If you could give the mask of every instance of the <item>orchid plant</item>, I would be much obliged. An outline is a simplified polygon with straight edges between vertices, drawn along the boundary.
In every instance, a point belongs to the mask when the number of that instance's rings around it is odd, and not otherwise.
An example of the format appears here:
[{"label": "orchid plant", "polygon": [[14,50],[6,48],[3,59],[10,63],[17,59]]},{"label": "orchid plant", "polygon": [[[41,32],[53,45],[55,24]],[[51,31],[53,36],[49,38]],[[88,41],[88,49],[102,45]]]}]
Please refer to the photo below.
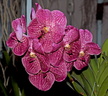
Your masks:
[{"label": "orchid plant", "polygon": [[[12,52],[16,55],[21,57],[22,62],[23,66],[29,77],[29,79],[30,83],[38,89],[44,91],[46,91],[50,89],[53,85],[55,81],[60,82],[66,79],[67,75],[69,78],[69,83],[67,80],[67,83],[72,89],[85,96],[103,96],[105,95],[100,95],[102,91],[106,92],[106,88],[102,89],[99,84],[99,88],[97,87],[99,82],[102,84],[102,83],[99,78],[103,81],[104,75],[108,77],[105,73],[100,77],[99,77],[102,73],[105,70],[102,71],[100,66],[104,66],[104,69],[106,65],[107,67],[106,61],[107,63],[107,54],[105,54],[103,59],[103,53],[99,58],[95,55],[100,55],[101,52],[103,52],[99,46],[91,40],[93,40],[93,38],[92,34],[89,30],[85,29],[79,29],[71,25],[67,25],[67,20],[65,14],[58,10],[55,10],[51,11],[47,9],[43,9],[37,2],[36,5],[36,9],[32,8],[30,16],[31,16],[31,21],[27,27],[26,24],[26,19],[24,15],[20,16],[22,17],[17,19],[13,20],[12,25],[13,31],[10,35],[6,43],[8,47],[12,48]],[[98,71],[101,71],[101,72],[99,76],[98,75]],[[80,74],[75,73],[74,70],[77,72],[80,72]],[[91,56],[95,56],[95,58],[91,58]],[[105,63],[105,66],[100,63]],[[106,47],[103,47],[103,51],[104,49]],[[99,61],[100,64],[98,64]]]}]

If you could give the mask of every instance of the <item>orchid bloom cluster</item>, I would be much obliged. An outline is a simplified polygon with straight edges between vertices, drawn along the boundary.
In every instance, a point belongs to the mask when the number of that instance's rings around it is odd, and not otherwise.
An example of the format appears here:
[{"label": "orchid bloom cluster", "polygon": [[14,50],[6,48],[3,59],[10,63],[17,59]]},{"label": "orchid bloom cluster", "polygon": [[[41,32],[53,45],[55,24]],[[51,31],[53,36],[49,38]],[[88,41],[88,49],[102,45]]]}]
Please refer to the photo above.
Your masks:
[{"label": "orchid bloom cluster", "polygon": [[8,47],[12,48],[12,52],[16,55],[18,56],[22,56],[22,63],[26,71],[29,76],[29,80],[34,86],[40,90],[46,91],[50,89],[54,83],[55,81],[60,82],[64,80],[67,76],[67,72],[71,71],[74,66],[77,70],[80,70],[85,67],[88,66],[90,59],[90,55],[96,55],[100,54],[101,50],[99,46],[91,41],[93,38],[91,32],[87,31],[89,30],[78,29],[73,26],[69,25],[67,25],[67,21],[66,17],[61,11],[57,10],[55,10],[51,11],[47,9],[43,9],[37,2],[36,5],[36,10],[32,7],[31,14],[31,20],[30,24],[26,27],[26,20],[24,15],[21,16],[21,18],[18,18],[12,21],[12,25],[13,31],[10,35],[6,43]]}]

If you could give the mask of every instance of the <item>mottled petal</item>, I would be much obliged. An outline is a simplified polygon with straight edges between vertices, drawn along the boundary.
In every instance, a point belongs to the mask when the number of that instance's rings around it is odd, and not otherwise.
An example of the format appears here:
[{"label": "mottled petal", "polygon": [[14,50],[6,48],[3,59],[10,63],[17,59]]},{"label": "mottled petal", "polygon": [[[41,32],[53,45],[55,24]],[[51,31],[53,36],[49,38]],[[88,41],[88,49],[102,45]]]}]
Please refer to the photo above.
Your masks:
[{"label": "mottled petal", "polygon": [[13,48],[17,45],[18,41],[16,37],[16,33],[14,32],[12,32],[9,37],[7,41],[6,42],[7,46],[11,48]]},{"label": "mottled petal", "polygon": [[43,8],[39,5],[41,4],[35,3],[36,7],[36,12],[40,9],[41,9]]},{"label": "mottled petal", "polygon": [[22,59],[22,63],[26,71],[31,74],[36,74],[41,70],[40,63],[36,55],[36,57],[30,57],[29,53],[28,56],[24,56]]},{"label": "mottled petal", "polygon": [[70,62],[74,61],[75,60],[78,58],[78,54],[74,53],[70,54],[67,54],[66,50],[65,52],[64,50],[63,58],[65,61]]},{"label": "mottled petal", "polygon": [[53,22],[58,24],[63,27],[66,27],[67,21],[66,17],[63,12],[62,12],[58,10],[55,10],[51,12],[53,17]]},{"label": "mottled petal", "polygon": [[24,54],[27,50],[29,45],[28,42],[28,38],[23,36],[21,40],[22,41],[16,41],[19,43],[12,49],[14,50],[12,50],[14,54],[20,56]]},{"label": "mottled petal", "polygon": [[71,71],[73,66],[74,62],[65,62],[65,63],[67,67],[67,72]]},{"label": "mottled petal", "polygon": [[56,81],[60,82],[64,80],[66,78],[67,74],[67,69],[66,65],[64,61],[63,61],[61,62],[60,63],[58,67],[56,67],[52,66],[50,69],[50,71],[54,74],[55,78]]},{"label": "mottled petal", "polygon": [[31,20],[35,19],[36,17],[36,13],[34,8],[31,9],[31,15],[30,13]]},{"label": "mottled petal", "polygon": [[98,45],[98,44],[91,42],[92,43],[87,43],[85,46],[86,49],[85,49],[87,52],[87,54],[94,55],[99,55],[101,52],[101,50],[99,46]]},{"label": "mottled petal", "polygon": [[31,83],[33,85],[40,90],[45,91],[49,90],[52,86],[55,80],[55,79],[54,75],[50,72],[46,73],[40,73],[36,75],[29,75],[29,80]]},{"label": "mottled petal", "polygon": [[17,19],[12,21],[12,26],[14,30],[14,31],[16,34],[17,39],[20,41],[22,38],[23,32],[20,20],[22,19],[19,18]]},{"label": "mottled petal", "polygon": [[79,31],[80,35],[81,44],[82,48],[86,43],[92,42],[93,37],[91,32],[87,30],[80,29]]},{"label": "mottled petal", "polygon": [[67,48],[66,50],[66,47],[63,55],[63,59],[68,62],[69,62],[73,61],[77,59],[80,51],[81,45],[80,47],[80,43],[81,42],[77,41],[71,44],[69,49]]},{"label": "mottled petal", "polygon": [[77,28],[76,30],[76,28],[72,26],[71,29],[66,29],[69,31],[67,32],[66,33],[63,39],[63,40],[65,44],[70,44],[70,43],[75,41],[79,39],[79,32]]},{"label": "mottled petal", "polygon": [[49,70],[50,66],[49,59],[48,61],[48,56],[47,55],[43,55],[36,53],[38,54],[36,54],[40,62],[40,64],[42,72],[47,72]]},{"label": "mottled petal", "polygon": [[58,25],[54,26],[51,28],[51,31],[52,39],[54,43],[58,43],[62,40],[65,33],[65,29]]},{"label": "mottled petal", "polygon": [[29,36],[34,38],[38,38],[42,35],[41,30],[43,26],[43,25],[38,22],[37,19],[33,19],[28,27],[28,34]]},{"label": "mottled petal", "polygon": [[62,40],[61,42],[56,44],[57,43],[53,43],[52,45],[53,49],[53,52],[57,50],[61,47],[63,47],[64,44]]},{"label": "mottled petal", "polygon": [[58,63],[61,61],[63,54],[63,48],[62,47],[60,48],[56,51],[52,53],[49,54],[49,58],[50,62],[53,66],[57,66],[61,63]]},{"label": "mottled petal", "polygon": [[41,44],[38,39],[34,39],[33,42],[33,49],[37,52],[43,54],[44,54],[43,48]]},{"label": "mottled petal", "polygon": [[27,32],[26,31],[26,19],[24,15],[22,15],[21,18],[21,24],[23,33]]},{"label": "mottled petal", "polygon": [[41,9],[36,12],[36,17],[38,21],[39,22],[44,25],[46,25],[46,26],[51,24],[52,19],[52,15],[50,10],[46,9]]},{"label": "mottled petal", "polygon": [[85,67],[88,66],[90,58],[90,56],[88,55],[86,55],[83,57],[78,58],[75,62],[74,60],[74,65],[73,66],[78,70],[80,70]]},{"label": "mottled petal", "polygon": [[43,50],[44,52],[49,53],[51,52],[53,48],[52,45],[53,44],[50,33],[45,34],[41,39],[40,37],[40,43],[42,44]]}]

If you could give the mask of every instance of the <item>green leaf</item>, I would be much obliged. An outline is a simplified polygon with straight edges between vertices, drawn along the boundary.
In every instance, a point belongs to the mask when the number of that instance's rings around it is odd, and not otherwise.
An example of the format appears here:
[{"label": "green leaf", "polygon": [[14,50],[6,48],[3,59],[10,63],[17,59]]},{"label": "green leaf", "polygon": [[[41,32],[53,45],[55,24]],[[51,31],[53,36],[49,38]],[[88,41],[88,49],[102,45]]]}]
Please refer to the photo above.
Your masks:
[{"label": "green leaf", "polygon": [[97,96],[105,96],[107,91],[108,91],[108,77],[107,77],[102,84],[99,89],[98,94]]},{"label": "green leaf", "polygon": [[[94,76],[96,76],[98,71],[98,64],[97,64],[97,58],[95,57],[95,58],[90,60],[90,66],[91,67],[94,74]],[[95,78],[97,78],[95,77]]]},{"label": "green leaf", "polygon": [[[80,75],[76,74],[74,72],[72,72],[72,76],[70,75],[70,73],[68,73],[68,77],[69,77],[70,81],[71,84],[68,84],[73,90],[77,91],[78,93],[84,96],[87,96],[87,95],[82,85],[81,85],[81,82],[83,83],[83,81],[81,81],[82,79],[81,78]],[[76,78],[74,78],[74,75]],[[80,82],[81,81],[81,82]]]},{"label": "green leaf", "polygon": [[12,77],[12,83],[14,94],[14,96],[21,96],[21,92],[19,87],[18,86],[18,85]]},{"label": "green leaf", "polygon": [[107,38],[102,47],[102,52],[106,52],[105,53],[108,57],[108,47],[107,49],[108,44],[108,40]]},{"label": "green leaf", "polygon": [[75,91],[76,91],[80,94],[84,96],[87,96],[86,91],[84,89],[78,82],[74,81],[72,82],[74,89],[75,87]]},{"label": "green leaf", "polygon": [[81,74],[82,79],[84,83],[84,89],[86,90],[87,94],[87,96],[90,96],[90,93],[92,90],[90,86],[90,85],[87,80],[84,76],[85,75]]},{"label": "green leaf", "polygon": [[101,85],[104,81],[106,78],[107,76],[108,78],[108,72],[107,74],[108,70],[108,65],[102,73],[99,79],[99,80],[98,84]]},{"label": "green leaf", "polygon": [[108,40],[107,38],[105,42],[104,42],[102,46],[102,50],[101,54],[102,54],[98,60],[100,65],[102,63],[104,59],[103,60],[103,55],[104,53],[107,57],[108,55],[108,47],[107,49],[108,44]]},{"label": "green leaf", "polygon": [[[84,71],[82,73],[88,82],[89,82],[90,86],[93,86],[95,81],[95,78],[91,68],[90,67],[89,65],[88,69],[87,69]],[[88,77],[89,77],[89,78],[88,79]]]},{"label": "green leaf", "polygon": [[8,51],[3,51],[3,56],[4,54],[5,61],[8,66],[9,62],[10,64],[11,56],[10,57],[8,53],[6,52]]},{"label": "green leaf", "polygon": [[0,79],[0,86],[3,92],[4,96],[8,96],[8,94],[6,88],[4,86],[2,81]]},{"label": "green leaf", "polygon": [[[101,77],[103,73],[108,66],[108,62],[105,58],[102,63],[99,67],[97,75],[97,83],[101,82],[99,80]],[[105,72],[104,74],[106,74]]]},{"label": "green leaf", "polygon": [[21,96],[25,96],[25,93],[23,88]]}]

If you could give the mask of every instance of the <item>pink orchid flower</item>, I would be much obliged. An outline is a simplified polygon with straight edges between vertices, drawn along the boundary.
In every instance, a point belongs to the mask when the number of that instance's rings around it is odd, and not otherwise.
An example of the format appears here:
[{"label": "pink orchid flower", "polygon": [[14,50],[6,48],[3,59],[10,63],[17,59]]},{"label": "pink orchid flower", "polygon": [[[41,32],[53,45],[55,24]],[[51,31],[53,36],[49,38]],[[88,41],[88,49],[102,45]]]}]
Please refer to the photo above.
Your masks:
[{"label": "pink orchid flower", "polygon": [[63,13],[57,10],[51,11],[47,9],[43,9],[39,8],[36,12],[36,18],[34,18],[31,22],[28,27],[28,35],[33,38],[38,38],[43,48],[44,52],[49,53],[52,51],[53,51],[53,45],[57,44],[62,40],[65,33],[65,30],[64,32],[67,22],[67,20]]},{"label": "pink orchid flower", "polygon": [[51,64],[55,66],[58,66],[62,60],[63,61],[64,61],[67,68],[67,71],[70,71],[72,69],[73,63],[72,61],[76,60],[79,54],[78,55],[79,51],[78,53],[79,44],[77,44],[78,42],[77,41],[79,38],[79,33],[78,29],[77,29],[74,27],[70,25],[68,25],[65,30],[66,32],[62,42],[63,42],[63,43],[59,49],[54,52],[50,53],[49,56],[50,60],[49,58]]},{"label": "pink orchid flower", "polygon": [[[57,60],[54,62],[56,63],[52,63],[49,57],[50,55],[51,57],[52,53],[50,54],[40,54],[35,51],[33,47],[33,41],[32,39],[30,43],[31,45],[27,53],[22,59],[22,63],[26,71],[29,75],[29,79],[32,84],[37,88],[40,90],[41,90],[45,91],[50,89],[55,81],[60,82],[64,80],[66,78],[67,74],[67,68],[65,62],[64,63],[61,59],[60,62],[56,62]],[[58,50],[61,52],[62,52],[62,49]],[[60,64],[57,64],[58,63]]]},{"label": "pink orchid flower", "polygon": [[90,55],[99,55],[101,52],[101,50],[99,46],[98,45],[98,44],[93,43],[92,40],[93,38],[92,33],[87,30],[80,29],[79,31],[80,35],[80,40],[79,38],[80,44],[81,47],[79,47],[80,49],[78,58],[75,60],[73,66],[78,70],[80,70],[85,67],[88,66],[90,59]]},{"label": "pink orchid flower", "polygon": [[11,33],[7,41],[6,42],[7,46],[11,48],[12,48],[13,53],[16,55],[21,56],[22,55],[27,51],[28,47],[28,39],[26,35],[24,34],[26,31],[26,27],[25,16],[24,15],[20,17],[22,18],[20,18],[16,19],[12,21],[12,26],[14,30],[15,31]]}]

